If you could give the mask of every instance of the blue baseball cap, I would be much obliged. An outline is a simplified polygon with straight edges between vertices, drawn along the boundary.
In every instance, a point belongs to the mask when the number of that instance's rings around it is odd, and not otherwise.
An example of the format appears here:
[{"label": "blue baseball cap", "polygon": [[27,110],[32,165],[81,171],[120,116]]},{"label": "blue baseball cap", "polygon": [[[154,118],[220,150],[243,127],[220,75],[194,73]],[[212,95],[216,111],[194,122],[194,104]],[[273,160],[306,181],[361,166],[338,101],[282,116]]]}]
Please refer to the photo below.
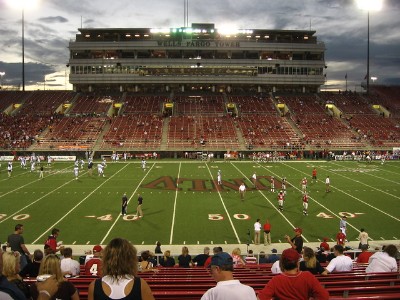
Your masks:
[{"label": "blue baseball cap", "polygon": [[230,254],[229,254],[225,252],[221,252],[214,255],[211,260],[211,264],[210,265],[218,266],[220,267],[224,265],[233,265],[233,260]]}]

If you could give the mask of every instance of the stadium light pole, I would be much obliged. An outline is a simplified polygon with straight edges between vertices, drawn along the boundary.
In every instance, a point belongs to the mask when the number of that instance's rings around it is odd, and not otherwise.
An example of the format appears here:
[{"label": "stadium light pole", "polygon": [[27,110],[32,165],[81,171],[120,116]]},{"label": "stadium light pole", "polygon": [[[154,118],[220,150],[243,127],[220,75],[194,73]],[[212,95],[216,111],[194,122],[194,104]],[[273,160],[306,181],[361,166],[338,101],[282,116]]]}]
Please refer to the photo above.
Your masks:
[{"label": "stadium light pole", "polygon": [[7,73],[4,72],[0,72],[0,89],[4,88],[3,87],[3,76]]},{"label": "stadium light pole", "polygon": [[369,15],[370,17],[370,11],[378,11],[382,8],[382,4],[383,0],[356,0],[359,8],[367,11],[367,62],[366,89],[367,94],[369,94],[369,90],[370,70],[370,20]]}]

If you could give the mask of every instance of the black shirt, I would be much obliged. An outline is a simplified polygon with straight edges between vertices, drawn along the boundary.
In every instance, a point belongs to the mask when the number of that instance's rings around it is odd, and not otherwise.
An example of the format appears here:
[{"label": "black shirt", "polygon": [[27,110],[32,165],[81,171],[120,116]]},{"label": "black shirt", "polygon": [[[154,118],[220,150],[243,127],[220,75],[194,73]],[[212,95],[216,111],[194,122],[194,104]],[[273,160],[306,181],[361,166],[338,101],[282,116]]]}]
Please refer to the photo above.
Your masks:
[{"label": "black shirt", "polygon": [[207,254],[200,254],[196,256],[193,260],[193,262],[197,262],[197,266],[204,266],[205,261],[208,259],[209,255]]},{"label": "black shirt", "polygon": [[142,196],[139,196],[138,199],[138,205],[142,205],[143,200]]}]

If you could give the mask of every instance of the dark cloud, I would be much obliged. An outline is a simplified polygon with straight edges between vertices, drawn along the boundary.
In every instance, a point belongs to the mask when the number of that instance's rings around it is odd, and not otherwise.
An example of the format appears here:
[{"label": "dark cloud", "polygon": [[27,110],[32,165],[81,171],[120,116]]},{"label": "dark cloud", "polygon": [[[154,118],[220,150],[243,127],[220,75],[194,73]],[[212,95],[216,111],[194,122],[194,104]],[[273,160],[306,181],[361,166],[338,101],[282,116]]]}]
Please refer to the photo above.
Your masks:
[{"label": "dark cloud", "polygon": [[45,23],[51,23],[49,24],[56,23],[64,23],[68,22],[68,19],[65,18],[61,16],[54,16],[56,17],[51,17],[39,18],[38,20]]}]

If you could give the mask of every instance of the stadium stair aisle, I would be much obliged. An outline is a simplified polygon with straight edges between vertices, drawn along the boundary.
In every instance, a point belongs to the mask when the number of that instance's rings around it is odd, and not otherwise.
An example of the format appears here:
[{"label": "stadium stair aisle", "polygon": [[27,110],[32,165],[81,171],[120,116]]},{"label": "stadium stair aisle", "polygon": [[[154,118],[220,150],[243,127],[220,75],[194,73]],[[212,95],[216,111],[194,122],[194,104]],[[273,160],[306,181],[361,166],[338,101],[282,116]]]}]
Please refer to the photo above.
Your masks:
[{"label": "stadium stair aisle", "polygon": [[168,134],[170,119],[169,117],[163,119],[163,125],[162,134],[160,150],[163,151],[167,150],[168,138]]}]

